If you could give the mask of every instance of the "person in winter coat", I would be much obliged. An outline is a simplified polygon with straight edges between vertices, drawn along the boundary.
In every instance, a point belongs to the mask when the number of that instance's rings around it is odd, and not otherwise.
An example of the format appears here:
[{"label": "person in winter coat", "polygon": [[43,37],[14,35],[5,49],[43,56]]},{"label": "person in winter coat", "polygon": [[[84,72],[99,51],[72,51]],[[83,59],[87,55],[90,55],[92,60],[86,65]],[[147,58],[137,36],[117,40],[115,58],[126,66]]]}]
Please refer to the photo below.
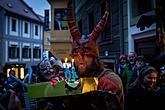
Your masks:
[{"label": "person in winter coat", "polygon": [[141,69],[138,77],[137,78],[136,82],[132,83],[129,87],[128,92],[125,99],[125,110],[138,110],[150,108],[150,110],[161,110],[160,108],[164,106],[163,103],[165,102],[163,101],[165,97],[165,92],[164,88],[160,88],[158,85],[157,81],[158,77],[158,73],[156,69],[154,67],[150,66],[146,66]]}]

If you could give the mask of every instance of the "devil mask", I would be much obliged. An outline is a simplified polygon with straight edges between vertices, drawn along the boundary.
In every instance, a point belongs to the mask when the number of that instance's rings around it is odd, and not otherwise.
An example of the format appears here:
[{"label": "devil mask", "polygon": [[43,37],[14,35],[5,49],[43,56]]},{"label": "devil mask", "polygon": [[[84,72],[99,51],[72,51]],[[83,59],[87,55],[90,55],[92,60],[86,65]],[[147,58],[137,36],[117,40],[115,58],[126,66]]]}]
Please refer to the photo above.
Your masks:
[{"label": "devil mask", "polygon": [[87,39],[82,38],[81,36],[82,36],[80,32],[76,26],[76,23],[73,17],[72,10],[72,0],[68,0],[67,5],[67,14],[68,24],[72,38],[73,39],[72,46],[72,54],[71,54],[72,56],[80,54],[82,55],[86,55],[94,57],[98,57],[99,55],[97,43],[97,39],[99,36],[101,32],[102,32],[106,25],[109,14],[109,5],[106,0],[106,7],[105,5],[106,9],[105,12],[102,18],[97,25],[90,34],[85,37]]}]

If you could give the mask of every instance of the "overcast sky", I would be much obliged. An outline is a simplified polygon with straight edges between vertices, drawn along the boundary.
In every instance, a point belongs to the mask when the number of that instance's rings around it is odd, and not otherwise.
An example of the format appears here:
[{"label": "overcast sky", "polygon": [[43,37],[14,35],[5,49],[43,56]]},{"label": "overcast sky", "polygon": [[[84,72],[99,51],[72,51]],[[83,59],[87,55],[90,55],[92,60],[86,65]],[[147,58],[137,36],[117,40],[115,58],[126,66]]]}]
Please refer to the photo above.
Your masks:
[{"label": "overcast sky", "polygon": [[32,7],[35,12],[40,15],[44,16],[44,11],[45,9],[49,9],[50,11],[50,6],[48,2],[46,1],[48,0],[23,0],[31,7]]}]

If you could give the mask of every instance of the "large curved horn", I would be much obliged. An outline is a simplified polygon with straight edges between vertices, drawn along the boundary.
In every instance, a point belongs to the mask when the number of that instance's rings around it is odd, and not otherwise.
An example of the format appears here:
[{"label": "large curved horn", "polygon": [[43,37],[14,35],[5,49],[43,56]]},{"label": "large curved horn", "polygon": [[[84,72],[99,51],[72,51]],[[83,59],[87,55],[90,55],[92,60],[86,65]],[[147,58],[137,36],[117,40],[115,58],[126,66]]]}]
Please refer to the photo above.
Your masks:
[{"label": "large curved horn", "polygon": [[79,30],[78,29],[76,25],[76,23],[73,17],[72,10],[72,0],[67,0],[67,18],[68,24],[70,31],[73,41],[78,40],[76,39],[80,39],[80,35],[81,35]]},{"label": "large curved horn", "polygon": [[104,14],[102,18],[94,29],[90,35],[91,37],[91,39],[97,40],[97,39],[102,31],[103,31],[106,25],[108,19],[109,13],[109,3],[106,1],[105,0],[106,9]]}]

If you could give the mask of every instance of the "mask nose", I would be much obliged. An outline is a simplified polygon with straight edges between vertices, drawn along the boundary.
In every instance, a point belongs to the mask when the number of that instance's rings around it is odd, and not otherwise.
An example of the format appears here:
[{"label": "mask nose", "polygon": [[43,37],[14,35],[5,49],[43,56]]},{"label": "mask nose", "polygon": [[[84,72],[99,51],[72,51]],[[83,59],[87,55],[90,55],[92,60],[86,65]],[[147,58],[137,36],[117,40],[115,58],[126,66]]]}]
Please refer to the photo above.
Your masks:
[{"label": "mask nose", "polygon": [[79,61],[83,61],[84,60],[84,56],[80,53],[78,53],[78,57]]}]

